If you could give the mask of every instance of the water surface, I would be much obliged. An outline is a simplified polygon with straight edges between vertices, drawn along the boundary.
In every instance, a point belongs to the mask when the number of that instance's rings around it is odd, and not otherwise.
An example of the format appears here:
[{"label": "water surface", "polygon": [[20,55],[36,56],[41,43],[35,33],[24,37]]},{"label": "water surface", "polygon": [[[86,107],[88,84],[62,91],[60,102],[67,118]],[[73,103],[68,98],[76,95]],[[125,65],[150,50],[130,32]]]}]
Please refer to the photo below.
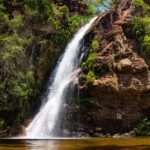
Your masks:
[{"label": "water surface", "polygon": [[103,138],[92,138],[90,139],[61,139],[41,140],[27,140],[21,139],[23,140],[11,139],[1,139],[0,142],[0,150],[150,150],[150,138],[128,138],[122,139],[124,138],[119,139]]}]

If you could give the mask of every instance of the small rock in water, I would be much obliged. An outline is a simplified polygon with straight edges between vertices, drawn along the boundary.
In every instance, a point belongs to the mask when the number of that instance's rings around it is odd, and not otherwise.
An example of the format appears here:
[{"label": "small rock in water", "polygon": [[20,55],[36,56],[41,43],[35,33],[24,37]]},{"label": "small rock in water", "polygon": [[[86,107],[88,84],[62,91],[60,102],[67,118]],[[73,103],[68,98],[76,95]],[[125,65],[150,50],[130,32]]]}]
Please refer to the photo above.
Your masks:
[{"label": "small rock in water", "polygon": [[131,137],[131,134],[129,133],[125,133],[121,136],[126,137]]},{"label": "small rock in water", "polygon": [[130,136],[136,136],[136,134],[134,130],[133,130],[129,132]]},{"label": "small rock in water", "polygon": [[115,134],[111,137],[116,138],[120,138],[122,136],[118,133]]},{"label": "small rock in water", "polygon": [[95,131],[97,132],[101,132],[102,130],[102,128],[96,128]]}]

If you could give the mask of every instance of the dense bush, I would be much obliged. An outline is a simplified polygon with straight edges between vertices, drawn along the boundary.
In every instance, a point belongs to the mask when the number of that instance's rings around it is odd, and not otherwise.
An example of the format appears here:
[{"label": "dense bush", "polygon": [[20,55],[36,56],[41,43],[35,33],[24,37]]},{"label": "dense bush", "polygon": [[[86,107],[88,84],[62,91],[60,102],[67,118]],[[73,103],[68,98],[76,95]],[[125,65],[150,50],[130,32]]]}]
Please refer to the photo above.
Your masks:
[{"label": "dense bush", "polygon": [[139,123],[137,127],[135,129],[135,133],[139,136],[150,136],[150,119],[148,118],[144,118],[146,119],[143,119],[141,123]]},{"label": "dense bush", "polygon": [[140,46],[139,44],[140,53],[145,57],[148,62],[149,62],[150,56],[150,43],[149,45],[150,39],[150,16],[149,18],[150,12],[150,5],[146,4],[143,0],[134,0],[134,4],[138,11],[138,16],[134,17],[132,22],[133,28],[132,26],[133,32],[134,33],[136,40],[139,42]]},{"label": "dense bush", "polygon": [[92,84],[96,78],[96,76],[94,72],[90,70],[87,75],[86,77],[87,83],[88,84]]},{"label": "dense bush", "polygon": [[[1,19],[3,19],[3,24],[1,25],[2,29],[1,30],[2,34],[0,36],[0,46],[1,44],[0,53],[0,112],[13,112],[21,110],[23,111],[19,113],[14,120],[14,122],[18,122],[22,120],[25,115],[27,115],[27,110],[29,110],[29,98],[34,95],[33,90],[35,86],[35,82],[34,73],[32,69],[29,65],[27,61],[26,50],[27,46],[31,43],[32,39],[32,37],[22,37],[19,32],[23,24],[23,21],[22,16],[19,15],[14,17],[13,19],[9,19],[9,18],[7,14],[3,14],[0,18]],[[9,122],[9,118],[4,118],[7,120],[3,120],[4,116],[0,116],[2,121],[0,122],[1,126],[5,125]],[[7,26],[8,29],[3,31],[3,26]]]}]

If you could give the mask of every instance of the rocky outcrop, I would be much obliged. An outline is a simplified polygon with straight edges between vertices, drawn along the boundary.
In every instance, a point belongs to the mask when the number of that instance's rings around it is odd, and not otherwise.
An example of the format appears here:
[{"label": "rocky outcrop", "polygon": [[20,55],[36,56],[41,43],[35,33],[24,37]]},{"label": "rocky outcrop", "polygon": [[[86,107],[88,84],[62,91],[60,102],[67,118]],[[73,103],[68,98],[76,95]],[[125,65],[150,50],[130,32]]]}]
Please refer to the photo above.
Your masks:
[{"label": "rocky outcrop", "polygon": [[[79,87],[80,95],[80,104],[79,109],[74,110],[72,114],[77,116],[77,111],[80,115],[80,125],[75,126],[75,128],[79,127],[79,131],[86,131],[91,135],[95,135],[98,133],[109,133],[111,134],[128,132],[134,128],[141,119],[145,117],[150,115],[150,73],[149,68],[145,61],[138,53],[136,48],[133,43],[135,43],[134,39],[129,39],[124,33],[123,27],[126,22],[130,20],[133,13],[133,8],[131,4],[131,0],[126,1],[122,0],[115,10],[111,10],[107,13],[100,19],[98,24],[93,30],[94,34],[100,39],[99,47],[94,52],[96,56],[92,63],[92,67],[87,66],[82,68],[82,72],[79,79],[80,83]],[[92,83],[88,84],[86,77],[90,70],[95,74],[95,78]],[[101,71],[104,65],[108,67],[108,69],[104,71]],[[71,114],[72,110],[69,110]],[[73,118],[71,121],[73,122]]]}]

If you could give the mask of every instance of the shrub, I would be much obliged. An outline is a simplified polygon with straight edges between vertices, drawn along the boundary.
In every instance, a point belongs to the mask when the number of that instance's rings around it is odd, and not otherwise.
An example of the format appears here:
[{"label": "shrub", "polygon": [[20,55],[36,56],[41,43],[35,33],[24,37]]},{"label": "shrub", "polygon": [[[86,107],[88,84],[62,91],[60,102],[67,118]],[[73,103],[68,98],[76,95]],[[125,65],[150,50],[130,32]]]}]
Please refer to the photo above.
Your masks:
[{"label": "shrub", "polygon": [[91,44],[93,50],[96,49],[100,48],[99,47],[99,40],[96,38],[94,38]]},{"label": "shrub", "polygon": [[17,30],[19,28],[23,25],[23,16],[19,15],[16,16],[12,19],[8,21],[8,23],[9,27],[13,29],[13,30]]},{"label": "shrub", "polygon": [[138,16],[133,18],[132,24],[133,26],[132,31],[133,29],[133,35],[134,33],[135,37],[139,44],[139,52],[144,56],[148,63],[149,63],[150,55],[150,43],[149,45],[150,39],[150,16],[149,18],[150,12],[150,5],[147,4],[143,1],[145,0],[134,0],[134,2],[133,2],[138,11]]},{"label": "shrub", "polygon": [[96,8],[93,4],[93,3],[89,4],[88,5],[88,14],[91,15],[95,14],[96,12]]},{"label": "shrub", "polygon": [[85,63],[88,67],[90,69],[92,69],[92,65],[96,57],[96,53],[92,52],[90,52],[87,59]]},{"label": "shrub", "polygon": [[132,28],[134,34],[136,38],[139,38],[137,39],[141,41],[142,39],[143,41],[143,37],[145,34],[145,30],[143,21],[141,17],[134,17],[132,23],[133,27]]},{"label": "shrub", "polygon": [[150,58],[150,35],[146,35],[144,38],[143,45],[143,50],[146,57]]},{"label": "shrub", "polygon": [[29,44],[31,39],[26,38],[22,38],[16,34],[8,35],[10,36],[3,34],[5,35],[1,35],[0,38],[0,45],[2,45],[2,47],[0,47],[4,50],[0,52],[0,57],[1,59],[6,61],[7,60],[13,58],[17,56],[21,56],[21,55],[23,56],[25,52],[25,48],[27,44]]},{"label": "shrub", "polygon": [[96,78],[95,73],[94,72],[90,70],[87,75],[86,78],[88,84],[94,83],[93,82]]},{"label": "shrub", "polygon": [[142,120],[142,122],[138,124],[138,126],[134,129],[136,134],[139,136],[150,136],[150,119],[148,118],[146,118]]},{"label": "shrub", "polygon": [[34,10],[35,10],[38,15],[44,15],[42,16],[46,15],[50,15],[48,14],[52,13],[53,9],[52,11],[52,6],[49,0],[24,0],[24,3],[29,7]]}]

